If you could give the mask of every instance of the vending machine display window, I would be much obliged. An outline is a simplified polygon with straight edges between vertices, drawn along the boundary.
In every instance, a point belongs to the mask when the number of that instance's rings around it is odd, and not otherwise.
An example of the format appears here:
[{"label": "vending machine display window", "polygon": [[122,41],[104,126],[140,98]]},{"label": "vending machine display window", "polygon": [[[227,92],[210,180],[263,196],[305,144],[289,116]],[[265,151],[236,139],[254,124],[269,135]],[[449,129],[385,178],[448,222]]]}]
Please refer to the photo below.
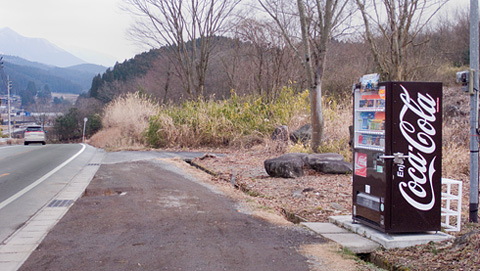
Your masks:
[{"label": "vending machine display window", "polygon": [[354,121],[355,125],[355,147],[364,149],[384,151],[385,145],[385,88],[383,87],[380,89],[373,89],[362,91],[355,91],[355,117]]}]

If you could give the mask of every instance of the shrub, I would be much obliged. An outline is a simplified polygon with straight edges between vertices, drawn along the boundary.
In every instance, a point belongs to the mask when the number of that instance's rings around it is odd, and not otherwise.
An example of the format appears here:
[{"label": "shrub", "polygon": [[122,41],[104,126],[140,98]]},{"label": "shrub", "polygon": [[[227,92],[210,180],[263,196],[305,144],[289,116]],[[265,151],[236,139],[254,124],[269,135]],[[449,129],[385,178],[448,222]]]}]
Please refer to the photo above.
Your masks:
[{"label": "shrub", "polygon": [[[80,123],[80,114],[78,108],[71,108],[68,113],[55,119],[54,129],[56,134],[59,141],[69,141],[76,140],[82,137],[82,127]],[[83,119],[82,122],[83,124]]]},{"label": "shrub", "polygon": [[187,147],[210,146],[226,146],[240,144],[257,139],[262,139],[270,135],[277,126],[284,124],[288,125],[295,115],[306,115],[309,111],[309,95],[308,91],[297,94],[290,88],[285,87],[276,101],[265,102],[261,97],[247,96],[241,97],[233,93],[228,100],[218,101],[187,101],[179,106],[164,106],[159,114],[150,119],[150,124],[145,134],[148,142],[152,147]]},{"label": "shrub", "polygon": [[91,138],[90,143],[101,148],[112,148],[116,149],[129,148],[137,146],[143,146],[145,143],[143,136],[144,132],[148,126],[150,117],[156,115],[159,109],[158,105],[149,98],[138,93],[128,93],[117,98],[105,107],[102,122],[103,129]]}]

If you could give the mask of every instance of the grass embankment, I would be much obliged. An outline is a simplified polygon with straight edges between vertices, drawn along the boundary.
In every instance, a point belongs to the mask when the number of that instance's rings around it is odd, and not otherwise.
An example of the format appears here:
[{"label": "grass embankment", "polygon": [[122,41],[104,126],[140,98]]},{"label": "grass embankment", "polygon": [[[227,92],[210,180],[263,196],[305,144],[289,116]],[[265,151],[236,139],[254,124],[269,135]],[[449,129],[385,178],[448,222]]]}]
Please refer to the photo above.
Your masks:
[{"label": "grass embankment", "polygon": [[233,93],[231,99],[219,101],[188,101],[179,106],[163,106],[159,114],[151,118],[149,127],[145,134],[147,142],[153,147],[214,147],[247,146],[261,142],[272,133],[275,128],[280,125],[295,126],[296,116],[308,115],[309,107],[308,91],[295,95],[291,89],[285,88],[281,95],[274,101],[266,101],[258,97],[240,97]]},{"label": "grass embankment", "polygon": [[[267,142],[276,126],[285,125],[292,131],[309,122],[310,102],[308,90],[298,94],[289,88],[284,88],[280,96],[273,101],[267,101],[260,97],[249,96],[241,97],[233,93],[230,99],[218,101],[206,100],[188,101],[178,105],[159,105],[147,97],[138,94],[129,94],[119,97],[105,107],[102,123],[104,128],[90,140],[91,144],[99,147],[113,150],[147,148],[195,148],[208,147],[212,148],[247,147]],[[326,105],[325,112],[326,125],[325,129],[326,139],[325,149],[337,150],[348,149],[348,127],[351,123],[351,114],[345,112],[344,107],[333,101],[328,101]],[[308,151],[308,146],[299,145],[289,147],[294,151]]]},{"label": "grass embankment", "polygon": [[[259,97],[249,96],[241,97],[233,93],[230,99],[217,101],[209,100],[188,101],[178,105],[159,105],[151,99],[137,93],[132,93],[121,96],[105,107],[102,121],[104,129],[91,138],[90,143],[98,147],[113,150],[156,148],[248,148],[256,144],[271,146],[270,137],[274,129],[281,125],[287,125],[291,132],[310,121],[310,102],[308,90],[297,94],[291,88],[284,88],[279,97],[273,101],[267,101]],[[351,161],[351,152],[349,144],[349,127],[352,123],[352,103],[350,99],[344,101],[324,100],[324,140],[319,152],[334,152],[342,154],[347,161]],[[462,179],[468,172],[468,123],[461,118],[448,117],[444,120],[443,131],[443,177]],[[275,149],[280,152],[310,152],[309,146],[298,144]]]}]

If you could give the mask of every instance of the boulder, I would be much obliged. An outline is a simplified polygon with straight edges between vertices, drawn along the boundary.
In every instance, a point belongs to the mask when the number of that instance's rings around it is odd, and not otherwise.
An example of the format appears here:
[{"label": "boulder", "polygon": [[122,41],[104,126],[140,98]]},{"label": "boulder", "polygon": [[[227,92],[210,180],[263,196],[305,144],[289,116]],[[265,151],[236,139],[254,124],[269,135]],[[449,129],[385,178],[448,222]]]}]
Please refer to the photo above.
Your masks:
[{"label": "boulder", "polygon": [[316,171],[321,172],[328,174],[346,174],[352,172],[352,164],[344,161],[344,157],[342,155],[334,153],[320,153],[316,154],[311,154],[304,157],[304,161],[307,166],[312,169]]},{"label": "boulder", "polygon": [[288,126],[284,125],[283,125],[276,128],[275,129],[271,136],[271,139],[275,141],[280,141],[287,142],[289,139],[289,133]]},{"label": "boulder", "polygon": [[295,143],[301,143],[305,144],[309,141],[311,140],[312,134],[312,128],[311,124],[305,124],[299,129],[292,133],[290,136],[291,141]]},{"label": "boulder", "polygon": [[319,171],[328,174],[348,174],[352,172],[353,168],[352,164],[344,161],[322,161],[324,162],[318,164],[316,169],[314,170]]},{"label": "boulder", "polygon": [[286,154],[281,156],[277,158],[269,159],[264,162],[265,169],[269,176],[273,177],[292,178],[300,177],[304,175],[303,169],[305,166],[304,158],[308,154],[300,153],[292,153]]},{"label": "boulder", "polygon": [[342,155],[334,153],[319,153],[317,154],[311,154],[304,157],[304,160],[307,166],[317,171],[320,171],[320,169],[325,161],[344,161],[344,157]]},{"label": "boulder", "polygon": [[304,168],[308,167],[320,172],[328,174],[347,174],[352,172],[352,164],[345,162],[342,155],[334,153],[311,154],[299,153],[289,153],[276,158],[265,160],[264,165],[265,169],[269,176],[273,177],[292,178],[300,177],[304,175]]}]

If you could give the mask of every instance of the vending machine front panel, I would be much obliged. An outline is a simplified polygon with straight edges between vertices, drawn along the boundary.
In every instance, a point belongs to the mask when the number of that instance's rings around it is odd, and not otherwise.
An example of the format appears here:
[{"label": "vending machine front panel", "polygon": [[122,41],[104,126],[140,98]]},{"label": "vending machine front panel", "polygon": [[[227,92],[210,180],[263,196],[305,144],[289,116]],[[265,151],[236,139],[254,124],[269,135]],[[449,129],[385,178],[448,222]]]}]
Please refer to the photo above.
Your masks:
[{"label": "vending machine front panel", "polygon": [[385,82],[372,89],[363,89],[358,85],[354,90],[354,117],[353,158],[354,162],[353,183],[353,201],[352,212],[354,221],[359,222],[388,233],[435,231],[440,229],[441,151],[441,136],[442,114],[441,109],[442,87],[440,83],[398,82]]},{"label": "vending machine front panel", "polygon": [[392,87],[393,108],[392,129],[392,152],[400,158],[393,162],[392,199],[392,214],[391,227],[393,232],[437,231],[441,229],[441,179],[442,165],[441,161],[442,155],[442,83],[402,82],[393,82]]}]

